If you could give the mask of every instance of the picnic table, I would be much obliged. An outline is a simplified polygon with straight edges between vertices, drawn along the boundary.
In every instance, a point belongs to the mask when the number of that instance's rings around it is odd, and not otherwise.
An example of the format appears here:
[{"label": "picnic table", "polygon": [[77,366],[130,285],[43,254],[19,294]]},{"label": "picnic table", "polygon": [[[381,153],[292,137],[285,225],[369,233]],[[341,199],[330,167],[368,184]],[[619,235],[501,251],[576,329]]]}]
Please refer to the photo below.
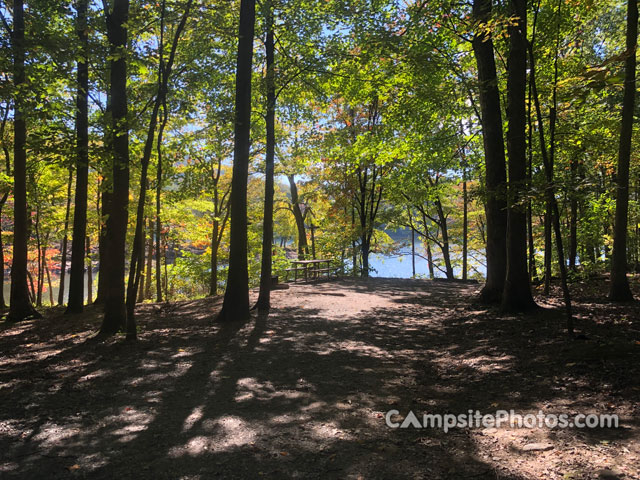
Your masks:
[{"label": "picnic table", "polygon": [[332,259],[315,259],[311,260],[295,260],[291,261],[293,267],[285,271],[294,273],[294,282],[296,282],[299,277],[298,273],[301,273],[300,277],[307,281],[310,279],[318,279],[322,277],[322,275],[326,273],[327,277],[330,277],[332,272],[336,270],[331,267]]}]

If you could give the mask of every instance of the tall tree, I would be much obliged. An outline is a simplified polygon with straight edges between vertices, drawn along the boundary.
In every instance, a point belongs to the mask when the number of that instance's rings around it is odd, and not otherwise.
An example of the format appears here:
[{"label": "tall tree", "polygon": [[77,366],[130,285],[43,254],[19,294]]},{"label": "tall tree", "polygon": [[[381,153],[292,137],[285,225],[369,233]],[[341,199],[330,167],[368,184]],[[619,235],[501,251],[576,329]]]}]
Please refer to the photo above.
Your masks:
[{"label": "tall tree", "polygon": [[631,147],[636,90],[636,55],[638,31],[638,11],[637,0],[628,0],[627,7],[626,56],[625,65],[625,76],[618,156],[618,168],[616,178],[616,205],[613,250],[611,265],[609,299],[615,301],[628,301],[634,299],[627,278],[627,237],[629,190],[629,179]]},{"label": "tall tree", "polygon": [[275,136],[275,104],[276,100],[274,55],[275,47],[274,34],[273,5],[271,0],[267,0],[264,5],[265,15],[265,21],[267,29],[265,43],[266,65],[266,143],[265,166],[265,190],[261,268],[259,297],[256,306],[259,312],[268,312],[270,308],[270,299],[272,268],[273,228],[274,178]]},{"label": "tall tree", "polygon": [[65,214],[64,231],[63,239],[61,245],[60,282],[58,296],[58,305],[60,306],[64,305],[65,284],[67,265],[68,241],[68,232],[70,212],[71,202],[71,190],[73,182],[73,171],[70,167],[67,188],[67,198]]},{"label": "tall tree", "polygon": [[105,11],[111,61],[110,78],[112,148],[112,167],[111,171],[112,195],[109,215],[106,224],[106,247],[109,260],[104,269],[107,280],[105,296],[105,311],[100,333],[104,336],[113,334],[126,325],[125,288],[124,284],[125,266],[125,246],[128,217],[129,182],[129,136],[127,120],[128,107],[126,86],[127,82],[127,23],[129,16],[129,0],[114,0],[111,11]]},{"label": "tall tree", "polygon": [[88,0],[79,0],[76,5],[77,15],[76,29],[80,42],[77,65],[76,122],[76,187],[75,192],[70,276],[68,305],[65,313],[79,313],[83,311],[84,297],[85,244],[87,222],[88,160],[88,91],[89,87],[88,64],[88,33],[87,20]]},{"label": "tall tree", "polygon": [[24,100],[26,96],[25,85],[25,29],[23,0],[13,0],[13,27],[11,32],[13,53],[14,95],[14,184],[13,188],[14,200],[13,258],[11,272],[10,308],[7,320],[16,321],[41,316],[32,305],[27,286],[27,262],[29,222],[27,212],[26,163],[26,145],[27,135]]},{"label": "tall tree", "polygon": [[[158,156],[157,160],[156,179],[156,192],[155,205],[156,209],[155,222],[155,262],[156,266],[155,273],[156,295],[156,302],[161,303],[163,298],[161,277],[162,241],[161,203],[163,173],[162,166],[161,131],[158,132],[157,151]],[[165,108],[161,114],[161,128],[165,124],[166,112]]]},{"label": "tall tree", "polygon": [[[148,179],[147,175],[153,147],[159,111],[162,105],[165,104],[168,91],[168,85],[174,62],[179,40],[187,21],[192,2],[189,0],[175,32],[168,59],[165,64],[164,51],[165,1],[162,1],[160,25],[160,39],[158,53],[159,58],[157,78],[157,90],[149,125],[141,163],[140,190],[137,207],[136,222],[127,289],[127,303],[128,335],[132,340],[136,335],[135,318],[134,313],[137,294],[143,267],[144,255],[144,212]],[[162,119],[166,124],[166,116]]]},{"label": "tall tree", "polygon": [[105,117],[106,123],[103,138],[103,153],[106,159],[101,166],[101,174],[102,178],[99,183],[99,194],[100,200],[98,214],[99,223],[98,230],[98,237],[99,245],[98,249],[99,261],[99,272],[96,298],[93,304],[104,304],[107,294],[108,282],[107,273],[109,262],[109,253],[107,249],[108,240],[106,236],[107,232],[106,221],[110,217],[112,198],[111,180],[109,171],[111,171],[113,150],[113,133],[109,124],[111,122],[112,112],[111,92],[107,88],[107,97],[105,113]]},{"label": "tall tree", "polygon": [[526,121],[526,98],[527,40],[527,0],[510,0],[511,14],[514,20],[508,28],[509,36],[508,74],[507,85],[507,116],[508,120],[507,147],[509,156],[508,171],[509,175],[508,194],[507,262],[506,274],[501,307],[509,311],[527,311],[537,306],[532,297],[527,265],[527,221],[522,200],[526,191],[527,176],[526,141],[525,125]]},{"label": "tall tree", "polygon": [[[550,143],[548,150],[545,138],[543,120],[536,80],[536,66],[533,45],[533,41],[528,45],[531,89],[536,111],[541,152],[546,181],[545,192],[546,208],[545,229],[548,221],[555,234],[559,269],[561,274],[561,282],[567,317],[567,328],[569,333],[573,334],[573,323],[571,297],[568,285],[567,274],[563,245],[559,210],[555,194],[554,175],[554,167],[556,144],[557,105],[558,63],[560,36],[560,26],[558,25],[556,40],[552,102],[550,109],[549,120]],[[549,264],[545,269],[545,294],[548,293],[550,279],[551,265]],[[552,246],[545,238],[545,249],[549,249],[549,260],[551,257],[551,250]]]},{"label": "tall tree", "polygon": [[[5,139],[5,134],[10,105],[8,101],[3,110],[2,120],[0,123],[0,143],[5,159],[5,165],[7,178],[11,175],[11,159],[8,145]],[[4,247],[1,228],[0,229],[0,284],[0,309],[5,310],[7,306],[5,301],[4,290],[5,264]],[[2,213],[12,187],[7,183],[4,193],[0,199],[0,225],[1,223]]]},{"label": "tall tree", "polygon": [[485,162],[485,177],[487,196],[485,208],[487,233],[486,252],[487,267],[486,282],[480,293],[480,301],[487,303],[499,303],[503,293],[506,274],[506,244],[507,222],[506,181],[506,165],[500,99],[491,31],[486,25],[491,18],[492,0],[474,0],[472,11],[478,30],[473,40],[473,47],[478,70],[479,93]]},{"label": "tall tree", "polygon": [[249,297],[247,251],[248,244],[247,233],[247,184],[250,149],[251,101],[251,78],[253,58],[253,45],[255,26],[255,0],[241,0],[240,9],[239,36],[236,72],[235,129],[234,159],[232,176],[230,220],[230,245],[228,277],[222,309],[217,318],[222,321],[245,320],[249,318]]},{"label": "tall tree", "polygon": [[297,186],[295,182],[295,175],[291,174],[287,176],[290,188],[291,204],[291,209],[293,213],[297,228],[298,246],[298,260],[304,260],[307,253],[308,255],[308,246],[305,226],[304,221],[305,217],[300,206],[301,205]]}]

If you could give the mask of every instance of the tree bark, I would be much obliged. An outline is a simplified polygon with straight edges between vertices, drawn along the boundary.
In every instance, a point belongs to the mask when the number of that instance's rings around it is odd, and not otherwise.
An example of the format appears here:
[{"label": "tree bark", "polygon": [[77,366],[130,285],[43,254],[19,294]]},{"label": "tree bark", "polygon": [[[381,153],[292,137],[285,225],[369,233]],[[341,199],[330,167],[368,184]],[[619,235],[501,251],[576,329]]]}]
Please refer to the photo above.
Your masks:
[{"label": "tree bark", "polygon": [[[528,259],[529,275],[530,281],[537,281],[537,274],[533,226],[532,199],[529,197],[527,201],[527,224],[528,246]],[[529,81],[527,107],[528,144],[527,184],[527,186],[530,190],[532,186],[533,162],[533,135],[532,98],[532,85]]]},{"label": "tree bark", "polygon": [[212,251],[211,256],[211,262],[210,269],[211,267],[210,288],[210,296],[216,296],[218,289],[218,254],[219,244],[217,241],[218,230],[219,228],[217,219],[213,221],[212,241],[211,246]]},{"label": "tree bark", "polygon": [[468,197],[467,192],[466,169],[464,169],[463,174],[463,241],[462,254],[463,258],[462,269],[462,279],[467,281],[468,275]]},{"label": "tree bark", "polygon": [[550,287],[552,272],[552,213],[553,209],[549,198],[545,202],[544,229],[544,280],[543,295],[548,296],[550,292]]},{"label": "tree bark", "polygon": [[435,203],[439,221],[440,221],[440,228],[442,236],[442,246],[441,250],[443,255],[443,259],[445,263],[445,274],[447,279],[452,280],[455,278],[451,261],[450,250],[450,245],[447,222],[447,217],[445,213],[441,202],[438,198]]},{"label": "tree bark", "polygon": [[88,72],[88,41],[87,18],[88,0],[79,0],[76,5],[77,11],[77,23],[76,30],[81,44],[77,65],[76,127],[76,187],[75,191],[70,278],[68,304],[65,314],[79,313],[83,312],[84,298],[85,244],[87,218],[88,166],[88,89],[89,85]]},{"label": "tree bark", "polygon": [[274,14],[272,0],[267,0],[264,7],[266,12],[265,20],[267,27],[265,46],[266,62],[266,87],[267,91],[266,108],[266,140],[265,169],[265,190],[261,268],[259,295],[256,306],[259,313],[267,313],[270,308],[270,294],[272,282],[273,217],[274,183],[275,135],[275,113],[276,99],[274,53],[275,49],[274,34]]},{"label": "tree bark", "polygon": [[146,246],[147,242],[146,231],[147,224],[146,217],[143,220],[142,248],[142,250],[139,269],[140,273],[138,284],[139,283],[136,303],[142,303],[145,297],[146,281],[147,276],[144,270],[145,270],[146,265],[145,261],[146,257]]},{"label": "tree bark", "polygon": [[625,81],[622,111],[622,117],[618,157],[618,168],[616,178],[616,205],[613,250],[611,265],[609,299],[615,301],[631,301],[633,297],[627,277],[627,237],[629,186],[629,177],[631,146],[636,90],[636,55],[638,31],[638,11],[637,0],[628,0],[627,7],[626,57],[625,66]]},{"label": "tree bark", "polygon": [[[485,285],[480,293],[479,300],[484,303],[500,303],[504,287],[507,261],[506,257],[507,213],[506,190],[506,167],[502,119],[493,43],[490,31],[482,28],[472,41],[478,69],[478,78],[480,85],[480,105],[482,117],[483,140],[486,168],[485,178],[487,193],[486,207],[487,231],[486,253],[487,265],[487,277]],[[477,22],[486,23],[491,19],[492,0],[474,0],[473,11],[474,18]]]},{"label": "tree bark", "polygon": [[110,90],[112,103],[113,159],[112,171],[113,195],[111,202],[111,210],[106,225],[107,254],[109,259],[106,270],[107,281],[105,301],[105,311],[100,332],[102,336],[115,334],[118,330],[126,326],[126,314],[124,281],[125,271],[125,246],[128,217],[129,177],[129,136],[127,120],[127,93],[126,89],[127,77],[126,51],[127,45],[127,25],[129,10],[129,0],[113,0],[113,10],[107,14],[107,32],[110,46],[111,66]]},{"label": "tree bark", "polygon": [[[11,176],[11,159],[9,149],[5,141],[5,131],[10,107],[7,103],[5,107],[1,123],[0,124],[0,143],[5,157],[6,173],[7,176]],[[0,228],[0,266],[1,270],[0,275],[0,310],[6,310],[7,307],[4,294],[5,267],[4,246],[2,235],[2,228]],[[2,213],[10,192],[11,192],[11,188],[9,186],[0,199],[0,227],[1,225]]]},{"label": "tree bark", "polygon": [[[161,200],[163,173],[162,166],[161,131],[159,133],[156,146],[157,150],[156,191],[156,216],[155,220],[156,234],[155,257],[156,271],[155,269],[156,292],[156,302],[159,303],[163,301],[162,284],[162,248],[161,239],[162,233],[161,210]],[[160,123],[164,125],[164,118]],[[166,115],[166,109],[162,115]]]},{"label": "tree bark", "polygon": [[[50,273],[48,266],[45,259],[44,268],[46,276],[48,289],[50,304],[52,306],[54,305],[54,301],[52,285]],[[46,247],[45,249],[45,255],[46,253]]]},{"label": "tree bark", "polygon": [[[0,228],[0,280],[0,310],[5,310],[7,306],[5,301],[4,292],[5,261],[4,252],[4,247],[2,235],[2,229]],[[0,200],[0,227],[1,227],[2,212],[5,204],[8,197],[9,192],[5,192]]]},{"label": "tree bark", "polygon": [[86,237],[86,250],[87,272],[87,299],[86,301],[87,305],[91,304],[93,300],[93,280],[92,263],[91,248],[90,237],[88,234]]},{"label": "tree bark", "polygon": [[[573,322],[571,297],[568,285],[566,265],[564,255],[559,209],[555,195],[554,174],[555,148],[555,138],[557,114],[558,53],[559,55],[560,33],[558,28],[556,47],[555,68],[552,101],[549,117],[550,143],[548,154],[545,140],[543,119],[536,82],[536,74],[535,59],[531,43],[528,47],[530,63],[530,79],[536,111],[543,164],[546,180],[546,187],[545,194],[550,222],[555,234],[559,269],[567,319],[567,329],[569,334],[573,334]],[[549,245],[549,255],[551,252],[551,245]],[[547,270],[550,274],[550,264]]]},{"label": "tree bark", "polygon": [[71,196],[71,191],[73,180],[73,174],[71,168],[69,170],[69,176],[67,188],[67,198],[65,218],[64,229],[64,236],[62,241],[61,250],[60,285],[58,295],[58,305],[60,306],[64,305],[64,300],[65,284],[67,265],[68,235],[69,220],[70,216]]},{"label": "tree bark", "polygon": [[251,85],[255,20],[255,0],[241,0],[240,9],[239,38],[237,60],[235,112],[235,137],[231,197],[231,212],[229,268],[228,277],[222,309],[217,318],[221,321],[244,321],[250,317],[249,304],[248,270],[247,259],[248,249],[247,226],[247,184],[250,149],[251,95]]},{"label": "tree bark", "polygon": [[433,257],[430,245],[428,238],[425,237],[423,240],[424,242],[427,255],[429,274],[429,278],[434,280],[435,276],[435,271],[433,261]]},{"label": "tree bark", "polygon": [[[158,88],[149,125],[141,164],[140,193],[137,207],[136,222],[127,289],[127,336],[131,340],[136,339],[135,312],[135,306],[139,284],[143,266],[144,234],[144,209],[146,201],[147,181],[148,168],[152,152],[159,109],[165,104],[168,88],[168,83],[171,73],[180,36],[186,24],[192,2],[189,0],[186,6],[180,21],[176,29],[168,60],[164,64],[164,44],[165,2],[162,3],[159,54]],[[164,107],[163,128],[167,120],[167,111]]]},{"label": "tree bark", "polygon": [[570,190],[570,211],[569,228],[570,232],[569,249],[569,268],[573,271],[577,270],[576,269],[577,245],[578,247],[577,237],[578,205],[578,200],[576,191],[576,187],[578,164],[576,158],[571,158],[570,163],[570,167],[572,183],[572,187]]},{"label": "tree bark", "polygon": [[415,278],[416,274],[415,257],[415,229],[411,227],[411,242],[412,274],[412,278]]},{"label": "tree bark", "polygon": [[300,208],[299,197],[294,175],[287,175],[290,187],[291,203],[298,234],[298,260],[304,260],[307,253],[308,255],[308,246],[304,221],[304,216]]},{"label": "tree bark", "polygon": [[36,302],[36,307],[42,307],[42,301],[43,279],[44,270],[42,264],[42,246],[39,231],[39,208],[36,208],[35,230],[36,236],[37,265],[37,279]]},{"label": "tree bark", "polygon": [[154,224],[153,220],[149,219],[148,230],[149,234],[148,241],[147,252],[146,277],[144,295],[144,299],[150,299],[151,297],[152,278],[153,256],[153,244],[154,228]]},{"label": "tree bark", "polygon": [[509,33],[509,45],[507,95],[507,113],[508,121],[507,146],[509,157],[508,214],[507,245],[507,267],[501,306],[504,310],[518,312],[530,310],[536,307],[531,292],[527,263],[527,245],[526,214],[521,205],[523,196],[526,192],[526,164],[526,135],[525,131],[526,113],[525,101],[526,93],[526,50],[527,15],[526,0],[510,0],[511,14],[514,18],[514,23],[508,27]]},{"label": "tree bark", "polygon": [[[101,204],[99,232],[99,245],[98,249],[99,261],[99,267],[97,293],[94,304],[103,304],[106,297],[107,281],[107,277],[106,273],[108,264],[108,258],[106,232],[106,220],[110,214],[112,194],[109,190],[109,186],[104,186],[108,178],[109,174],[106,170],[102,172],[105,179],[102,183],[101,190]],[[111,154],[111,144],[109,139],[111,135],[107,134],[105,139],[107,152]]]},{"label": "tree bark", "polygon": [[14,102],[14,219],[13,246],[13,258],[11,272],[10,308],[7,320],[12,321],[19,321],[29,318],[40,318],[41,316],[32,305],[29,295],[27,283],[28,224],[26,180],[26,139],[27,135],[23,104],[25,76],[25,40],[24,9],[23,0],[13,0],[13,27],[12,36],[14,87],[15,87]]}]

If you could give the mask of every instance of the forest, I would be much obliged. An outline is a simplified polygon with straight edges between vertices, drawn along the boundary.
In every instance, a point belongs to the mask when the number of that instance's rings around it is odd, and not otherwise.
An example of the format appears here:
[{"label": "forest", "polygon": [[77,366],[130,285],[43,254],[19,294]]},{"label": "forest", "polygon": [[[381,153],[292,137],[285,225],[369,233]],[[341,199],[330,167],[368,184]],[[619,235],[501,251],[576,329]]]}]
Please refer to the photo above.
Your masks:
[{"label": "forest", "polygon": [[[169,478],[316,478],[381,478],[640,479],[640,322],[640,169],[637,91],[638,0],[0,0],[0,261],[3,271],[0,293],[0,475],[15,478]],[[487,412],[505,407],[527,412],[616,414],[620,428],[573,429],[471,428],[447,432],[391,429],[387,412]],[[385,279],[379,265],[400,257],[412,263],[412,275]],[[147,448],[160,445],[150,460]]]}]

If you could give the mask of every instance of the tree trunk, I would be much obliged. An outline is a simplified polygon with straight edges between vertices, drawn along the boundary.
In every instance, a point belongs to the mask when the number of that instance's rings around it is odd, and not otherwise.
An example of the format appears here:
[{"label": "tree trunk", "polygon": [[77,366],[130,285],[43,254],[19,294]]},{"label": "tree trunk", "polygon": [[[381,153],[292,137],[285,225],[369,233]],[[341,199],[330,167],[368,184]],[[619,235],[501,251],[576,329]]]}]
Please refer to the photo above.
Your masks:
[{"label": "tree trunk", "polygon": [[164,291],[165,299],[168,303],[169,299],[169,295],[168,270],[168,265],[167,258],[168,244],[167,235],[165,234],[163,238],[163,245],[164,267]]},{"label": "tree trunk", "polygon": [[308,252],[308,246],[304,221],[304,217],[300,208],[299,197],[294,175],[288,175],[288,179],[290,187],[291,201],[294,217],[298,233],[298,260],[304,260],[305,256]]},{"label": "tree trunk", "polygon": [[[4,134],[6,127],[10,106],[6,105],[1,123],[0,124],[0,142],[5,157],[6,167],[6,175],[11,176],[11,161],[9,149],[4,140]],[[0,275],[0,310],[4,311],[7,307],[4,294],[5,268],[4,245],[2,235],[2,228],[0,228],[0,266],[1,270]],[[11,190],[9,186],[0,199],[0,227],[1,225],[2,213]]]},{"label": "tree trunk", "polygon": [[155,250],[155,273],[156,295],[156,302],[160,304],[163,300],[161,278],[162,255],[161,244],[161,236],[162,232],[161,221],[161,183],[162,173],[160,160],[159,159],[157,170],[156,211],[155,225],[156,229],[155,236],[156,241]]},{"label": "tree trunk", "polygon": [[127,47],[127,25],[129,10],[129,0],[113,0],[113,10],[107,14],[107,31],[110,47],[111,62],[110,89],[112,106],[113,156],[113,164],[112,179],[113,185],[110,214],[106,224],[107,255],[109,259],[105,273],[107,278],[105,301],[105,311],[100,332],[103,336],[115,334],[118,330],[126,325],[126,314],[124,281],[125,271],[125,246],[128,216],[129,180],[129,136],[127,120],[127,93],[126,89],[127,75],[126,55],[123,54]]},{"label": "tree trunk", "polygon": [[361,267],[362,265],[361,272],[361,278],[365,278],[369,277],[369,261],[370,247],[369,243],[365,239],[364,243],[361,238]]},{"label": "tree trunk", "polygon": [[[487,262],[487,279],[478,299],[485,303],[499,303],[504,289],[507,261],[506,257],[507,213],[506,190],[506,168],[500,97],[497,78],[493,44],[490,29],[481,29],[472,41],[478,69],[478,78],[480,85],[480,104],[482,116],[483,142],[485,155],[486,169],[485,179],[487,192],[486,210],[487,228],[486,256]],[[477,22],[487,23],[491,18],[492,0],[474,0],[473,15]]]},{"label": "tree trunk", "polygon": [[511,14],[515,20],[509,27],[509,47],[507,91],[507,111],[508,121],[507,146],[509,157],[508,216],[507,243],[507,269],[501,306],[505,310],[518,312],[536,308],[531,292],[527,263],[527,246],[526,213],[521,206],[521,201],[526,191],[527,167],[526,150],[526,134],[525,130],[526,114],[525,100],[526,94],[526,32],[527,16],[526,0],[511,0]]},{"label": "tree trunk", "polygon": [[211,256],[211,266],[210,289],[210,296],[214,296],[217,295],[218,287],[218,254],[219,244],[217,240],[218,230],[218,221],[214,219],[214,223],[212,235],[212,242],[211,247],[212,251]]},{"label": "tree trunk", "polygon": [[466,175],[466,170],[464,171],[463,192],[463,247],[462,254],[463,258],[462,269],[462,279],[467,281],[468,275],[468,208],[467,188]]},{"label": "tree trunk", "polygon": [[[440,229],[442,236],[441,250],[443,255],[443,259],[445,263],[445,274],[447,279],[452,280],[454,279],[454,275],[450,253],[450,245],[447,222],[447,218],[441,203],[439,199],[434,202],[435,204],[438,216]],[[426,222],[425,227],[426,229]]]},{"label": "tree trunk", "polygon": [[23,109],[23,85],[25,81],[25,42],[24,9],[23,0],[13,0],[13,27],[12,36],[14,84],[15,88],[14,109],[14,220],[13,245],[13,258],[11,272],[10,308],[7,320],[12,321],[19,321],[29,318],[38,318],[42,316],[34,309],[29,296],[27,281],[28,225],[26,179],[26,124]]},{"label": "tree trunk", "polygon": [[[549,115],[550,145],[548,154],[545,140],[543,119],[536,82],[536,73],[535,60],[532,44],[529,45],[530,73],[530,79],[536,111],[544,171],[546,179],[546,187],[545,194],[552,227],[555,233],[559,268],[567,318],[567,329],[569,334],[573,334],[573,322],[571,297],[568,285],[566,263],[565,263],[559,210],[555,194],[554,178],[555,144],[555,138],[557,115],[558,60],[560,40],[560,32],[558,27],[556,44],[552,101]],[[551,244],[548,251],[551,252]]]},{"label": "tree trunk", "polygon": [[265,20],[267,27],[265,47],[266,55],[266,83],[267,87],[266,112],[265,198],[264,203],[262,250],[260,285],[259,295],[256,306],[260,313],[270,311],[270,294],[272,282],[273,217],[274,185],[275,132],[275,109],[276,99],[274,53],[275,49],[273,7],[271,0],[267,0],[264,6],[266,14]]},{"label": "tree trunk", "polygon": [[435,276],[435,272],[432,253],[430,245],[428,238],[425,237],[423,240],[425,245],[427,255],[429,274],[429,278],[434,280]]},{"label": "tree trunk", "polygon": [[84,284],[85,250],[84,240],[86,236],[88,176],[88,81],[88,41],[87,16],[88,0],[78,0],[77,5],[77,33],[81,44],[77,65],[76,129],[76,187],[75,192],[70,277],[68,305],[65,313],[79,313],[83,312],[84,296]]},{"label": "tree trunk", "polygon": [[156,268],[155,272],[156,288],[156,302],[159,303],[163,301],[162,284],[162,274],[161,270],[162,262],[162,252],[161,237],[162,233],[161,212],[161,204],[162,182],[163,177],[162,168],[161,134],[159,133],[157,143],[157,150],[158,156],[157,160],[156,183],[156,216],[155,220],[156,232],[155,258]]},{"label": "tree trunk", "polygon": [[60,284],[58,295],[58,305],[60,306],[64,305],[65,279],[66,279],[67,259],[68,237],[68,231],[70,214],[71,196],[71,191],[73,179],[73,174],[70,168],[67,190],[67,198],[65,218],[64,229],[64,236],[62,241],[61,250]]},{"label": "tree trunk", "polygon": [[147,252],[146,278],[144,295],[144,299],[151,299],[152,278],[153,258],[153,248],[154,228],[154,224],[153,220],[149,219],[148,232],[149,232]]},{"label": "tree trunk", "polygon": [[[99,232],[99,242],[98,251],[99,259],[97,295],[94,304],[103,304],[106,297],[107,279],[106,273],[108,262],[108,258],[106,232],[106,224],[105,219],[110,215],[112,194],[109,192],[108,185],[106,189],[103,181],[100,195],[102,199],[101,206]],[[108,172],[103,172],[104,176],[108,176]],[[109,144],[106,149],[110,151]]]},{"label": "tree trunk", "polygon": [[625,77],[621,128],[618,159],[618,168],[616,178],[616,205],[613,250],[611,265],[609,299],[615,301],[628,301],[634,299],[627,278],[627,237],[629,186],[629,175],[631,146],[636,89],[636,54],[638,30],[638,11],[637,0],[628,0],[627,11],[627,19]]},{"label": "tree trunk", "polygon": [[[529,275],[530,281],[537,280],[537,274],[533,226],[532,199],[529,197],[527,201],[527,224],[528,246],[528,259]],[[529,81],[527,109],[528,143],[527,185],[528,189],[532,189],[533,159],[533,129],[532,106],[532,83]]]},{"label": "tree trunk", "polygon": [[41,246],[38,250],[38,277],[37,288],[36,307],[43,307],[42,298],[44,287],[45,266],[45,262],[44,258],[45,250],[44,246]]},{"label": "tree trunk", "polygon": [[[635,259],[634,264],[634,272],[640,273],[640,220],[636,216],[635,227],[635,242],[634,255]],[[638,179],[636,183],[635,192],[635,198],[636,204],[640,204],[640,179]],[[0,255],[1,253],[1,238],[0,241]]]},{"label": "tree trunk", "polygon": [[412,265],[412,278],[415,278],[416,274],[415,259],[415,229],[411,227],[411,245]]},{"label": "tree trunk", "polygon": [[[189,0],[186,6],[180,22],[176,29],[168,60],[165,66],[164,59],[164,44],[163,40],[165,12],[165,2],[162,3],[159,55],[158,88],[149,125],[141,163],[140,192],[137,208],[135,230],[127,288],[127,337],[131,340],[136,339],[135,312],[135,306],[140,278],[142,273],[144,254],[144,209],[146,201],[147,181],[148,168],[153,147],[158,115],[161,106],[165,105],[168,87],[168,82],[172,69],[178,42],[187,20],[192,1]],[[166,125],[167,117],[167,111],[165,107],[161,129]],[[159,132],[158,150],[160,148],[161,136]]]},{"label": "tree trunk", "polygon": [[577,232],[578,210],[578,200],[576,190],[577,171],[578,167],[577,160],[572,157],[570,161],[570,167],[572,183],[572,188],[570,190],[570,211],[569,228],[570,232],[569,251],[569,266],[572,271],[576,271],[577,243]]},{"label": "tree trunk", "polygon": [[43,283],[44,270],[42,261],[43,257],[42,250],[42,245],[40,240],[39,229],[39,208],[36,211],[36,219],[35,226],[36,238],[37,260],[37,282],[36,305],[38,307],[42,307],[42,299]]},{"label": "tree trunk", "polygon": [[[136,279],[143,258],[144,240],[144,210],[148,185],[148,169],[154,144],[159,111],[162,105],[164,92],[164,33],[166,4],[163,0],[160,17],[160,38],[158,50],[157,90],[147,132],[141,163],[140,188],[137,206],[135,228],[127,286],[126,306],[127,310],[127,319],[134,323],[137,286]],[[135,325],[133,325],[131,338],[135,340]],[[158,182],[158,192],[160,188],[160,182]],[[162,169],[159,164],[158,170]]]},{"label": "tree trunk", "polygon": [[235,137],[231,197],[231,213],[230,248],[228,277],[222,309],[217,318],[221,321],[244,321],[250,317],[249,304],[248,271],[247,258],[248,250],[247,227],[247,184],[250,149],[251,95],[251,85],[255,20],[255,0],[241,0],[240,11],[239,38],[237,60],[235,112]]},{"label": "tree trunk", "polygon": [[92,262],[91,249],[90,236],[86,235],[86,248],[87,270],[87,299],[86,301],[87,305],[91,304],[93,300],[93,281]]},{"label": "tree trunk", "polygon": [[316,226],[314,225],[313,224],[313,219],[314,218],[310,217],[310,226],[311,246],[311,251],[312,259],[316,261],[316,249],[315,234],[315,230]]},{"label": "tree trunk", "polygon": [[[156,208],[156,300],[158,303],[163,301],[162,284],[162,262],[163,256],[161,210],[161,198],[163,174],[162,168],[163,160],[162,150],[163,132],[168,120],[168,112],[166,102],[166,98],[164,98],[159,130],[156,144],[157,150],[157,171]],[[165,263],[164,266],[166,275],[167,266],[165,254],[164,259]],[[165,300],[168,301],[166,297],[166,281],[165,284]]]},{"label": "tree trunk", "polygon": [[545,269],[544,282],[543,295],[548,296],[550,291],[550,287],[552,272],[552,212],[553,210],[550,198],[545,201],[544,231],[544,271]]},{"label": "tree trunk", "polygon": [[146,279],[147,277],[145,272],[146,262],[145,264],[146,254],[146,247],[147,241],[146,233],[147,223],[146,216],[143,220],[142,248],[139,271],[141,272],[140,277],[139,275],[137,298],[136,302],[141,304],[144,300],[144,297],[146,285]]},{"label": "tree trunk", "polygon": [[[355,278],[357,275],[357,257],[358,259],[356,244],[355,235],[351,243],[352,243],[352,262],[353,270],[352,274]],[[351,213],[351,221],[352,231],[355,231],[355,209],[352,204]]]},{"label": "tree trunk", "polygon": [[[50,272],[47,264],[45,260],[44,266],[47,282],[49,297],[51,307],[52,306],[54,305],[54,299]],[[46,253],[46,247],[45,249],[45,255]]]},{"label": "tree trunk", "polygon": [[31,303],[35,303],[36,294],[35,293],[35,288],[32,275],[28,270],[27,273],[30,289],[30,291],[28,287],[28,292]]},{"label": "tree trunk", "polygon": [[[4,247],[2,235],[2,230],[0,227],[0,276],[0,310],[5,310],[7,306],[5,301],[4,292],[5,261],[4,252]],[[8,192],[5,192],[0,200],[0,225],[1,227],[2,211],[8,197]]]}]

